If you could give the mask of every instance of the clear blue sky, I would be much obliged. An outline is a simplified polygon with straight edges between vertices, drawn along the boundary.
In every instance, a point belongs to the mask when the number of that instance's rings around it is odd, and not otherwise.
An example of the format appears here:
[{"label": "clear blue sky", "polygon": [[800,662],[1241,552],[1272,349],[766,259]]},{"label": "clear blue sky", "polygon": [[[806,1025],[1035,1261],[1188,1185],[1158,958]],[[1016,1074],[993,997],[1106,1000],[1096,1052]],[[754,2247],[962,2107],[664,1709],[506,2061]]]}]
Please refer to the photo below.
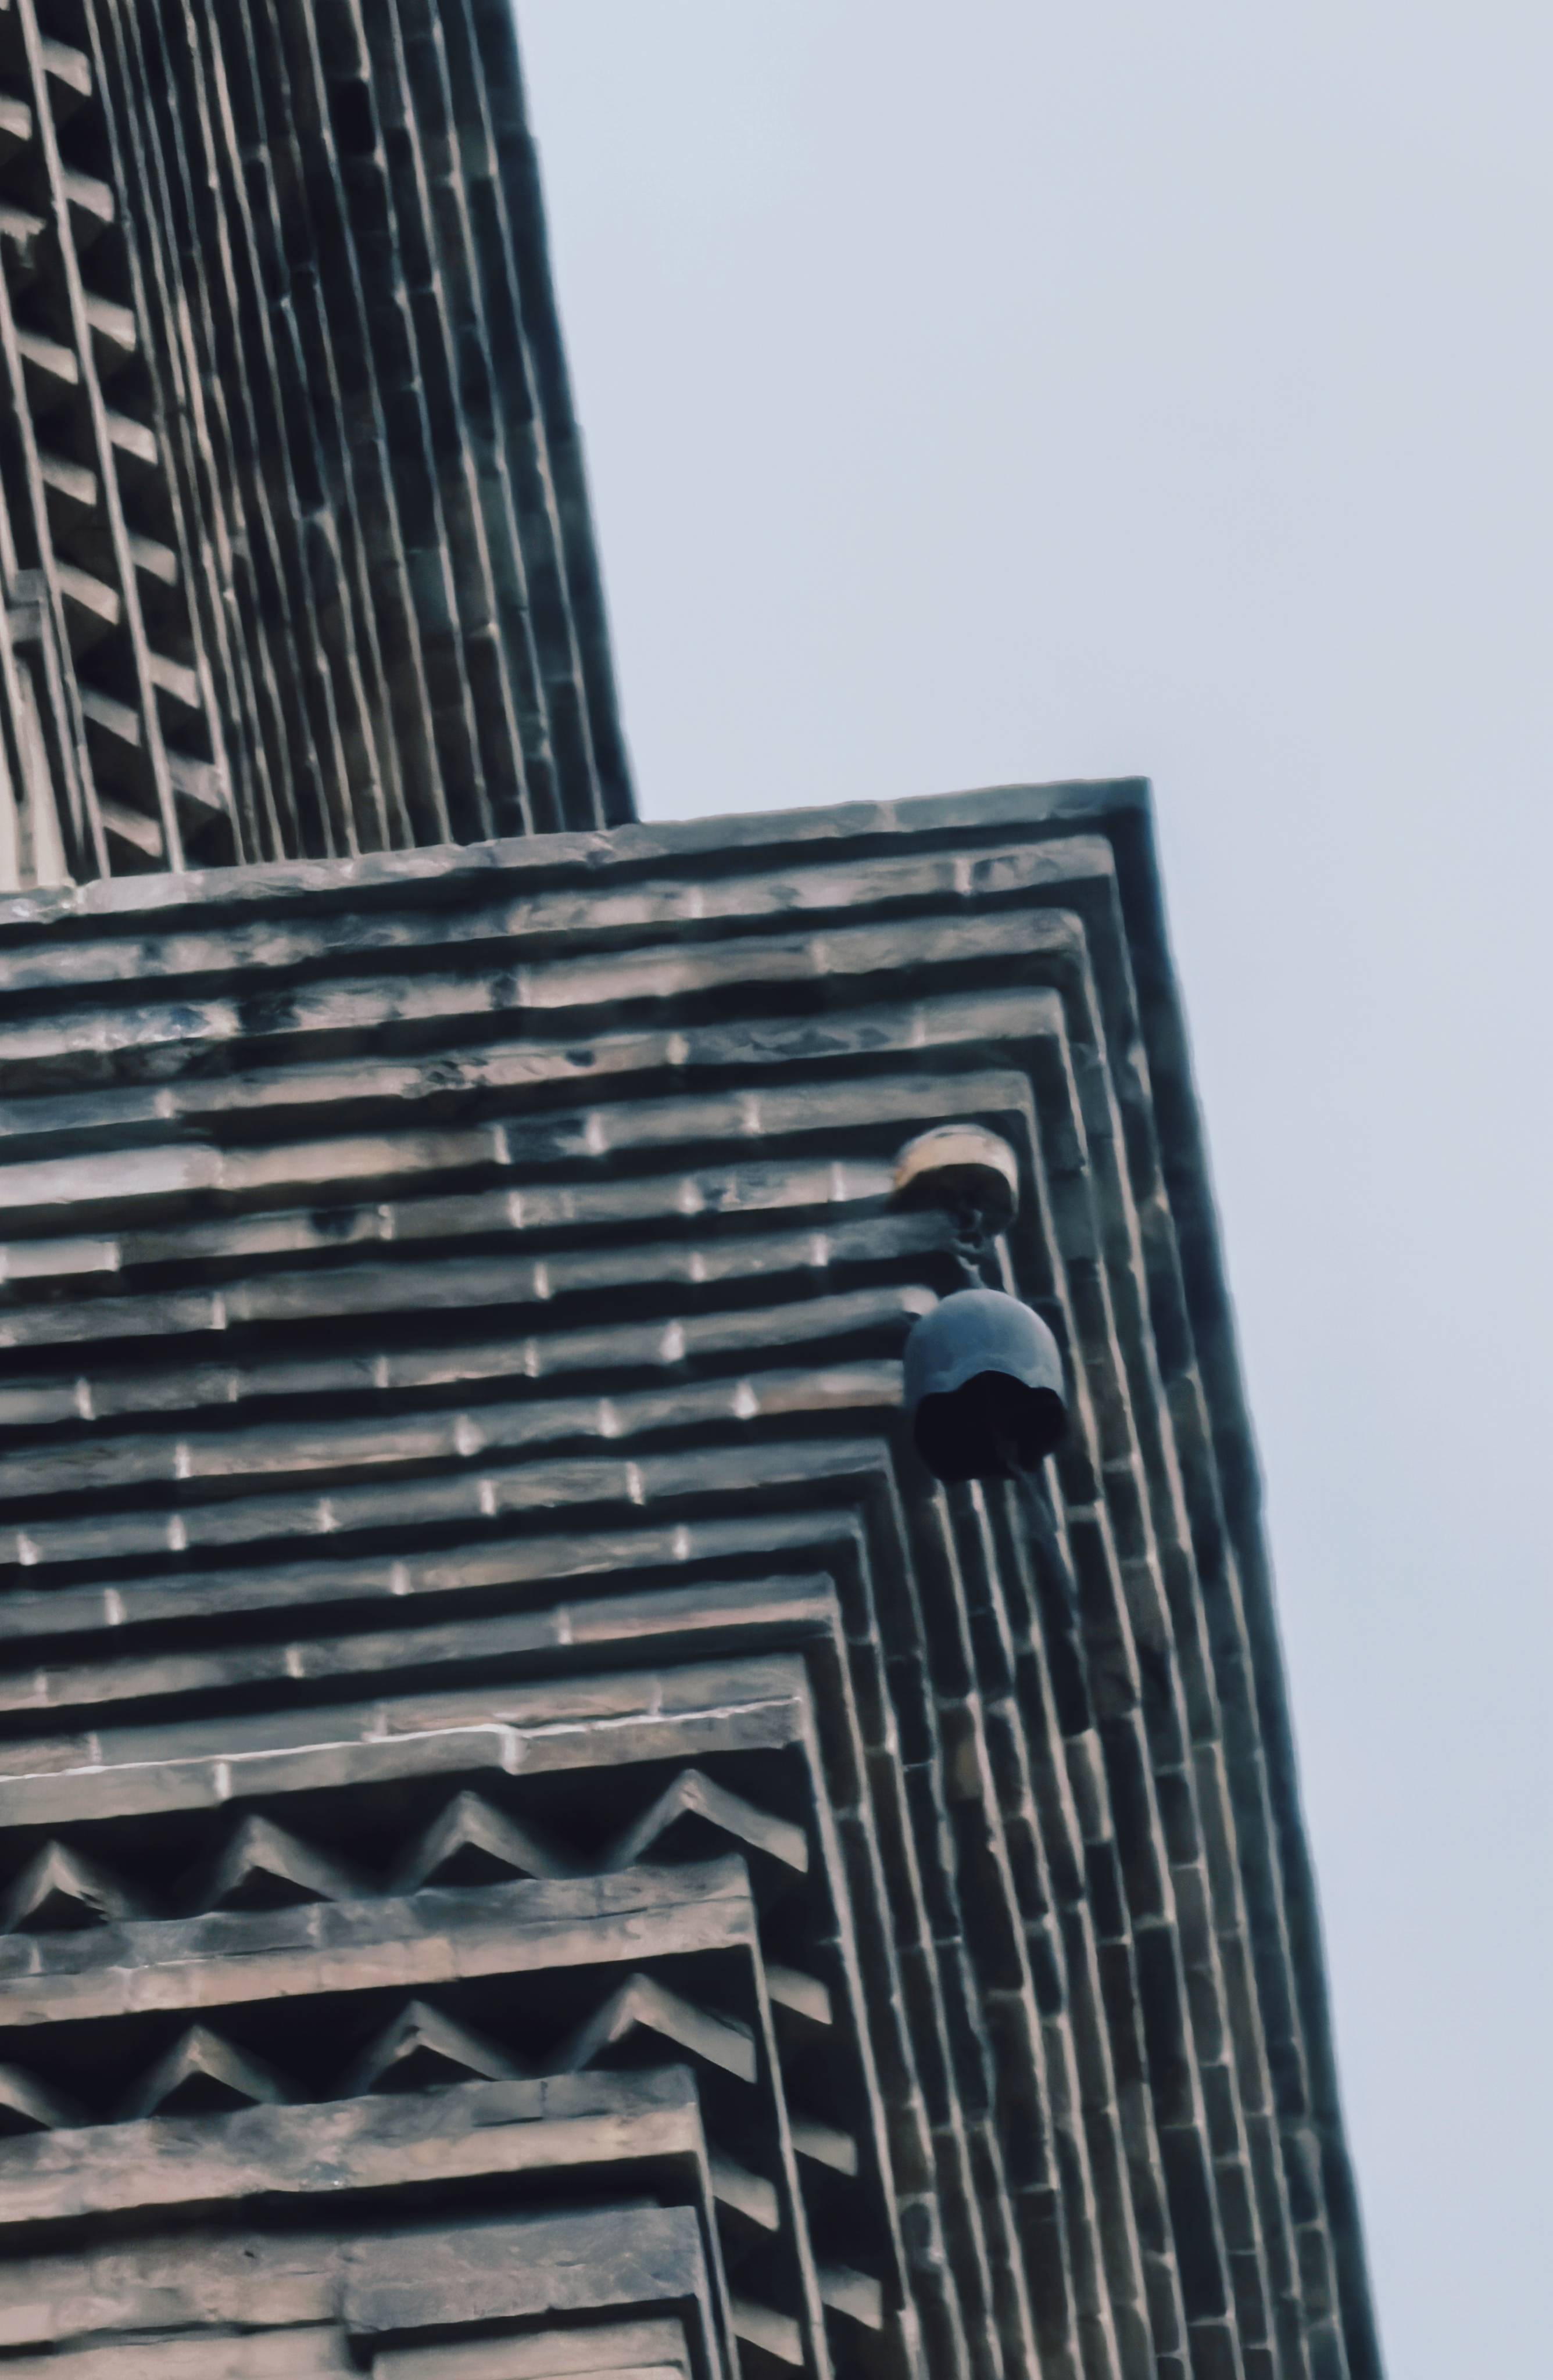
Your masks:
[{"label": "clear blue sky", "polygon": [[1167,879],[1266,1468],[1309,1819],[1323,1888],[1344,2082],[1392,2380],[1547,2380],[1553,2198],[1549,1439],[1553,1299],[1548,1229],[1553,932],[1553,12],[1535,0],[1304,0],[1301,7],[1118,0],[519,0],[642,807],[660,818],[1077,775],[1147,772],[1156,784]]}]

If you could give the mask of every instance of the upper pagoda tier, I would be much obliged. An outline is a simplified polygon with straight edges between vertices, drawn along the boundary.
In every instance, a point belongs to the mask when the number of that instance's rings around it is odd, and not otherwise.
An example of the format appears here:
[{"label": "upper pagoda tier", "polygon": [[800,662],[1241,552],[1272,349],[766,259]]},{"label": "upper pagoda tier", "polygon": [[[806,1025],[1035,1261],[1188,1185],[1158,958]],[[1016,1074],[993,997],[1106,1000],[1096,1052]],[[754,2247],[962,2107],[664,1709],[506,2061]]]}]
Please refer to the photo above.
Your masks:
[{"label": "upper pagoda tier", "polygon": [[498,0],[389,0],[376,7],[255,0],[190,10],[167,0],[9,0],[0,11],[0,888],[295,857],[326,857],[625,822],[632,814],[580,450],[551,290],[535,155],[525,119],[510,10]]}]

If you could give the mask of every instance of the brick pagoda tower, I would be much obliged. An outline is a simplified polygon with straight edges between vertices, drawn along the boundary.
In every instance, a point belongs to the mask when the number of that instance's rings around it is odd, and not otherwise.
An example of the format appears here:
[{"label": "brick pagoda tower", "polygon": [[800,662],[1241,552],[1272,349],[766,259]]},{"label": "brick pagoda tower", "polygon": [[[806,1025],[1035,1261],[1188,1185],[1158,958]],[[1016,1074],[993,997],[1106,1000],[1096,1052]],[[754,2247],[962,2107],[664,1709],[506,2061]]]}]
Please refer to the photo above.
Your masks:
[{"label": "brick pagoda tower", "polygon": [[[634,823],[511,25],[495,0],[0,0],[0,2332],[15,2380],[1379,2380],[1245,1408],[1142,785],[1067,785],[661,829]],[[966,1283],[968,1264],[1056,1335],[1069,1430],[1038,1480],[936,1481],[901,1409],[906,1333]],[[945,1126],[1001,1168],[1002,1205],[968,1256],[965,1218],[900,1156]]]}]

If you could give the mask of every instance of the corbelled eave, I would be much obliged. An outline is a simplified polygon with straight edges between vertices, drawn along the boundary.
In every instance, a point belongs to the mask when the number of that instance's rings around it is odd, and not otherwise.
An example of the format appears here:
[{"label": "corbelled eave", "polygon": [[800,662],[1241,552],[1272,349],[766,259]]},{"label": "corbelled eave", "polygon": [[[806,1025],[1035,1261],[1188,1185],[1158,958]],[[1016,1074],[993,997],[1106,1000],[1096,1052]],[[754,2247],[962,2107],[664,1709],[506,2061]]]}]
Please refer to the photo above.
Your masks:
[{"label": "corbelled eave", "polygon": [[[1086,1562],[1108,1563],[1107,1531],[1122,1529],[1134,1473],[1160,1500],[1157,1558],[1141,1537],[1124,1669],[1143,1656],[1141,1694],[1168,1785],[1192,1796],[1179,1755],[1162,1749],[1191,1709],[1192,1761],[1227,1777],[1241,1880],[1218,1909],[1226,1960],[1244,1956],[1290,2109],[1280,2135],[1290,2179],[1259,2180],[1267,2206],[1290,2202],[1255,2250],[1237,2251],[1226,2212],[1215,2217],[1216,2253],[1260,2258],[1278,2285],[1278,2224],[1337,2267],[1336,2319],[1307,2275],[1303,2315],[1285,2303],[1279,2353],[1302,2373],[1300,2321],[1312,2342],[1310,2368],[1375,2380],[1380,2370],[1341,2124],[1253,1448],[1142,782],[1048,786],[100,884],[0,904],[0,980],[10,995],[16,1062],[5,1121],[19,1160],[88,1164],[104,1135],[188,1162],[165,1195],[148,1174],[146,1225],[137,1240],[136,1189],[111,1220],[83,1172],[82,1227],[116,1232],[131,1269],[178,1216],[260,1212],[282,1189],[261,1189],[249,1151],[304,1132],[324,1148],[328,1111],[315,1107],[337,1091],[359,1103],[363,1127],[401,1134],[427,1099],[465,1137],[427,1144],[425,1186],[442,1165],[467,1182],[456,1230],[537,1232],[544,1281],[524,1288],[514,1266],[482,1276],[488,1294],[533,1307],[530,1378],[562,1383],[524,1402],[471,1403],[464,1420],[425,1429],[414,1458],[465,1495],[471,1524],[528,1532],[524,1597],[556,1572],[562,1537],[533,1537],[545,1498],[573,1499],[580,1530],[600,1530],[600,1563],[749,1555],[730,1519],[745,1498],[759,1530],[779,1513],[796,1560],[836,1563],[835,1531],[821,1514],[837,1499],[862,1526],[867,1575],[887,1578],[903,1566],[940,1630],[986,1626],[948,1597],[954,1565],[929,1559],[941,1523],[922,1501],[889,1409],[895,1393],[879,1356],[911,1310],[898,1292],[943,1268],[934,1239],[889,1214],[884,1137],[955,1112],[955,1100],[1019,1139],[1035,1195],[1010,1258],[1021,1283],[1069,1334],[1080,1367],[1094,1375],[1095,1429],[1113,1435],[1104,1494],[1087,1480],[1087,1455],[1068,1482]],[[236,1563],[242,1508],[195,1502],[172,1570],[146,1553],[124,1556],[111,1590],[113,1628],[259,1610],[267,1574],[289,1605],[285,1672],[300,1682],[322,1637],[306,1615],[319,1597],[377,1597],[406,1623],[432,1588],[473,1592],[442,1557],[388,1558],[365,1536],[371,1495],[393,1498],[408,1526],[463,1526],[457,1503],[426,1501],[411,1473],[352,1486],[351,1465],[383,1459],[366,1423],[349,1443],[340,1433],[298,1461],[328,1462],[343,1483],[307,1560],[281,1568],[264,1551]],[[596,1343],[567,1336],[541,1310],[554,1295],[581,1297],[579,1250],[661,1248],[664,1282],[713,1281],[701,1304],[686,1297],[676,1355],[695,1363],[703,1311],[723,1336],[704,1386],[567,1405],[567,1367],[586,1380],[607,1364],[608,1307],[600,1307]],[[766,1291],[797,1260],[752,1213],[734,1238],[698,1221],[710,1170],[728,1172],[740,1135],[791,1171],[811,1148],[837,1174],[832,1186],[763,1189],[822,1223],[826,1253],[803,1262],[883,1267],[883,1289]],[[58,1567],[52,1589],[37,1567],[16,1575],[8,1606],[19,1633],[52,1659],[73,1631],[103,1626],[88,1515],[78,1521],[52,1488],[33,1552],[18,1560]],[[1117,1325],[1142,1453],[1122,1461],[1116,1410],[1103,1414],[1111,1326],[1094,1319],[1048,1269],[1097,1232],[1120,1297],[1139,1300]],[[88,1497],[140,1496],[162,1476],[154,1432],[125,1435],[121,1423],[89,1446]],[[1064,2318],[1019,2307],[1017,2288],[992,2326],[1061,2359]],[[952,1790],[972,1798],[981,1719],[942,1717]],[[197,1500],[226,1460],[225,1436],[190,1439],[176,1479]],[[717,1368],[736,1359],[717,1318],[725,1281],[748,1318],[749,1370],[738,1387]],[[576,1460],[546,1454],[533,1427],[621,1439],[619,1455]],[[1019,1552],[998,1537],[985,1554],[993,1606],[1018,1588]],[[1214,2116],[1200,2099],[1158,2118],[1173,2155]],[[28,1204],[20,1172],[6,1176],[21,1238],[68,1227]],[[1059,2193],[1082,2302],[1084,2192]],[[1150,1564],[1164,1560],[1179,1641],[1161,1645]],[[1224,2341],[1226,2317],[1184,2306],[1198,2353]],[[276,1390],[253,1369],[232,1373],[238,1413]],[[465,1458],[489,1464],[484,1503],[451,1484]],[[1188,1678],[1188,1705],[1162,1702],[1152,1660]],[[271,1327],[295,1295],[280,1278],[252,1312]],[[1110,1858],[1103,1779],[1086,1856]],[[1098,1742],[1092,1720],[1062,1755],[1078,1778]],[[1108,1682],[1099,1636],[1088,1646],[1103,1734]],[[381,1196],[391,1237],[397,1188],[353,1192],[338,1172],[329,1196]],[[666,1230],[725,1269],[687,1272]],[[383,1379],[398,1395],[411,1378],[385,1338]],[[874,1589],[842,1586],[850,1635]],[[126,1544],[150,1543],[148,1516],[126,1505]],[[642,1550],[592,1515],[618,1507]],[[1202,1655],[1186,1641],[1200,1601],[1207,1633]],[[57,1725],[88,1684],[61,1684]],[[252,1432],[233,1461],[271,1460]],[[231,1515],[227,1537],[199,1534],[211,1514]],[[612,1342],[627,1365],[642,1359],[618,1326]],[[158,1396],[187,1396],[163,1365]],[[950,1535],[971,1528],[971,1508],[955,1505]],[[394,1263],[421,1262],[395,1235]]]}]

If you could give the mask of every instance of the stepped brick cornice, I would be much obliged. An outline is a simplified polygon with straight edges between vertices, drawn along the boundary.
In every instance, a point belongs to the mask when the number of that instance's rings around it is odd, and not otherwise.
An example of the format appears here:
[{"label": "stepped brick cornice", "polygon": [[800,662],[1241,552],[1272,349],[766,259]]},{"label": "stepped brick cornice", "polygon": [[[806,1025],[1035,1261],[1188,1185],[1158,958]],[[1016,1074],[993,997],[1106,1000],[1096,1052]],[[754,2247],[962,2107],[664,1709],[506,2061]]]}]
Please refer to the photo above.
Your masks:
[{"label": "stepped brick cornice", "polygon": [[[59,2380],[128,2373],[132,2338],[250,2376],[382,2366],[381,2380],[550,2380],[568,2373],[889,2374],[901,2380],[1378,2380],[1250,1436],[1142,785],[1045,788],[34,889],[0,903],[0,2334]],[[1049,1537],[1007,1483],[935,1484],[900,1412],[905,1333],[965,1278],[956,1218],[896,1195],[899,1151],[936,1124],[972,1126],[1009,1150],[1019,1202],[977,1259],[1056,1334],[1072,1420],[1046,1473]]]}]

